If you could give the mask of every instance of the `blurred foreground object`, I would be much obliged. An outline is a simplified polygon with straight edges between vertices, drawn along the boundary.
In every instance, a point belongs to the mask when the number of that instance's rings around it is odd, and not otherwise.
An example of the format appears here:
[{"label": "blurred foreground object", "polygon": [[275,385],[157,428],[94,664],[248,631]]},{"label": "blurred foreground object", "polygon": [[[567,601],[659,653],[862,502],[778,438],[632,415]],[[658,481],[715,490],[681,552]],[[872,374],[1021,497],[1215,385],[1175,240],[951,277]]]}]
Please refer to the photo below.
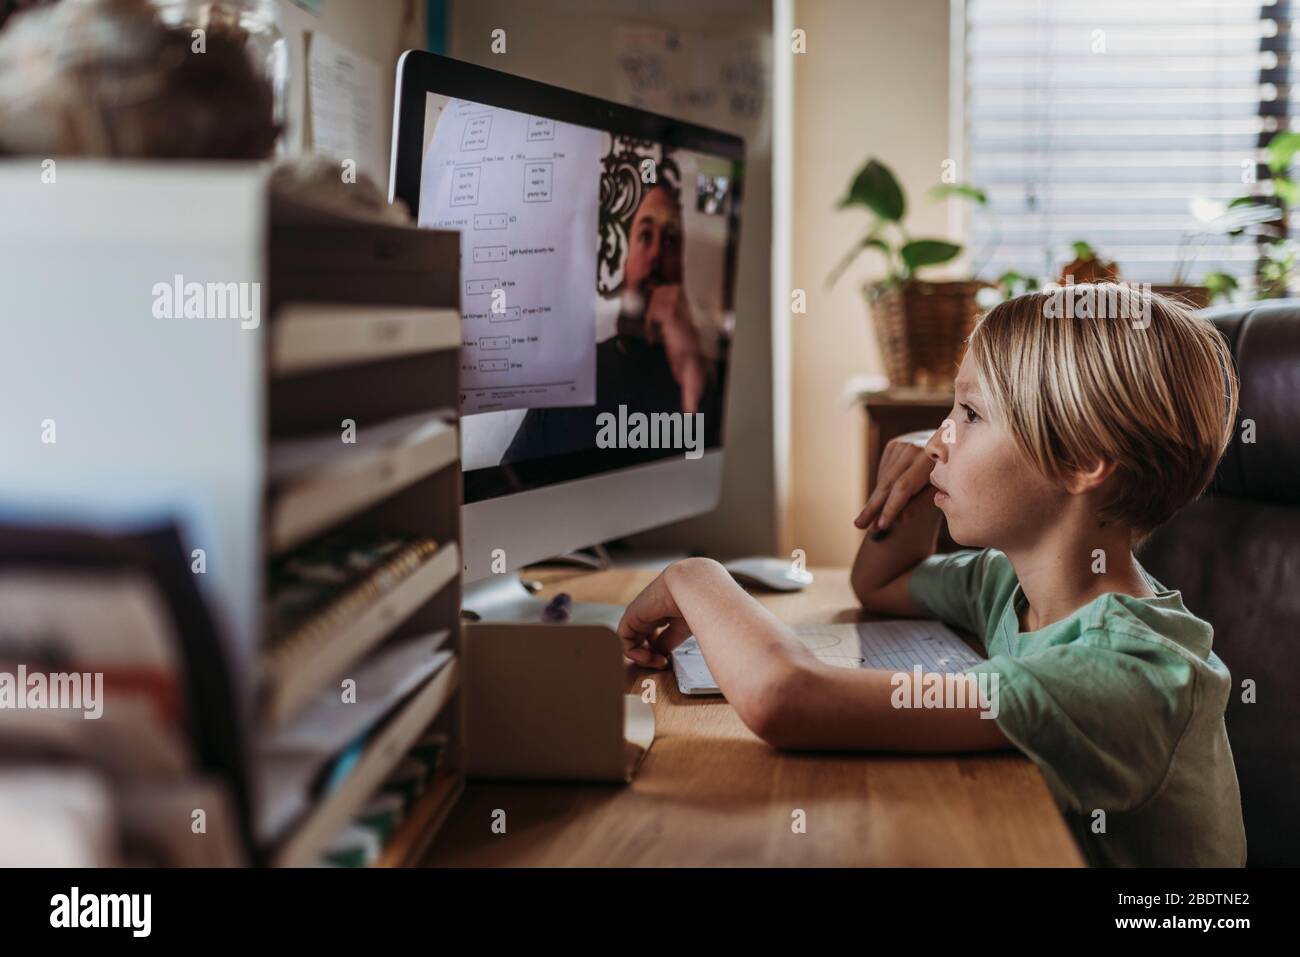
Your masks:
[{"label": "blurred foreground object", "polygon": [[112,791],[101,775],[80,767],[0,766],[0,867],[102,867],[119,863],[112,813]]},{"label": "blurred foreground object", "polygon": [[259,159],[270,155],[282,130],[287,80],[285,43],[274,23],[274,5],[268,0],[223,0],[215,3],[161,2],[162,13],[146,0],[65,0],[12,15],[0,36],[0,153],[53,157],[71,155],[229,159]]},{"label": "blurred foreground object", "polygon": [[56,0],[0,0],[0,30],[3,30],[6,23],[9,19],[19,13],[37,6],[53,3]]},{"label": "blurred foreground object", "polygon": [[[259,390],[261,311],[204,299],[202,319],[186,313],[166,289],[178,282],[246,291],[248,303],[263,281],[267,162],[168,162],[59,160],[57,188],[42,182],[38,159],[0,159],[0,313],[7,319],[0,363],[6,410],[0,421],[0,690],[22,707],[0,707],[0,774],[32,767],[85,769],[107,782],[114,860],[210,865],[250,859],[246,734],[254,690],[247,663],[255,642],[260,541],[254,504],[262,497],[252,429],[262,421]],[[102,846],[82,840],[65,818],[40,818],[72,848]],[[0,793],[37,814],[13,778],[2,779]],[[44,437],[30,427],[32,410],[51,407]],[[36,697],[41,688],[62,688],[60,699]],[[58,342],[42,353],[33,342]],[[0,839],[0,864],[10,859]]]},{"label": "blurred foreground object", "polygon": [[400,198],[390,204],[383,189],[362,171],[355,171],[353,180],[345,181],[341,175],[339,162],[324,155],[309,153],[283,158],[274,167],[271,178],[272,220],[279,224],[307,225],[345,221],[384,223],[400,226],[416,226],[404,202]]}]

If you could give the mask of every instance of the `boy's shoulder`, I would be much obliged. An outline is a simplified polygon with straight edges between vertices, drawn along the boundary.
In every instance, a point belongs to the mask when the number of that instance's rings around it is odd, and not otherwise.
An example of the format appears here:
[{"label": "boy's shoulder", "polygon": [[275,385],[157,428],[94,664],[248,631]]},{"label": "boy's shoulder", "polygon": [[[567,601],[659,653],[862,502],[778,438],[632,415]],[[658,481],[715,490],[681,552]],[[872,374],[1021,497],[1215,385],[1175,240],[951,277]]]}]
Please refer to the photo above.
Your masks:
[{"label": "boy's shoulder", "polygon": [[[1155,596],[1146,598],[1115,592],[1105,593],[1079,609],[1074,616],[1077,639],[1091,643],[1129,641],[1155,644],[1181,655],[1193,657],[1203,662],[1218,658],[1212,654],[1213,627],[1186,608],[1180,591],[1164,586],[1139,565],[1139,569]],[[950,553],[949,560],[952,568],[970,567],[969,583],[981,593],[1001,604],[1012,599],[1020,584],[1015,570],[1006,554],[994,547]]]},{"label": "boy's shoulder", "polygon": [[[1163,585],[1138,565],[1155,595],[1147,599],[1113,591],[1097,597],[1050,631],[1047,644],[1076,643],[1161,662],[1174,672],[1195,671],[1217,683],[1230,679],[1223,662],[1212,652],[1213,627],[1186,608],[1180,592]],[[1019,579],[1009,558],[999,548],[966,549],[943,556],[939,564],[966,585],[973,608],[979,612],[986,630],[995,631],[1019,591]],[[1021,653],[1031,652],[1029,646],[1013,639],[1020,635],[1008,635]]]},{"label": "boy's shoulder", "polygon": [[1147,574],[1155,597],[1140,597],[1111,591],[1094,599],[1066,618],[1038,632],[1019,634],[1005,628],[990,644],[990,654],[996,650],[1028,665],[1045,678],[1055,664],[1092,673],[1094,677],[1123,674],[1142,678],[1152,688],[1163,689],[1166,708],[1186,714],[1204,707],[1221,715],[1231,688],[1231,676],[1225,664],[1212,652],[1213,628],[1186,608],[1178,591],[1166,588]]},{"label": "boy's shoulder", "polygon": [[1102,641],[1131,648],[1135,643],[1152,645],[1214,671],[1226,670],[1212,650],[1213,629],[1210,623],[1200,618],[1185,606],[1180,591],[1167,588],[1141,569],[1154,593],[1154,597],[1141,597],[1115,592],[1106,593],[1081,610],[1080,623],[1082,634],[1094,641]]},{"label": "boy's shoulder", "polygon": [[1211,649],[1213,634],[1212,626],[1185,608],[1177,591],[1152,599],[1146,599],[1110,592],[1091,604],[1087,623],[1080,630],[1079,643],[1093,648],[1147,676],[1149,681],[1182,700],[1182,705],[1195,709],[1205,708],[1213,714],[1222,715],[1231,691],[1231,675],[1226,665]]}]

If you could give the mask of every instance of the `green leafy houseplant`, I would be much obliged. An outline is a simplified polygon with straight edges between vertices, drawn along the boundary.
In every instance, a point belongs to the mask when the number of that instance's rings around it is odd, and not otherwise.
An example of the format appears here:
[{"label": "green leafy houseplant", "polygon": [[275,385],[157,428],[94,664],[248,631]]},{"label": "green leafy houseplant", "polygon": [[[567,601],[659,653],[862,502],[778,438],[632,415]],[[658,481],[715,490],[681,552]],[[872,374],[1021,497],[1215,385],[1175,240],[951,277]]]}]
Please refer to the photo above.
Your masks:
[{"label": "green leafy houseplant", "polygon": [[[1279,298],[1288,295],[1297,266],[1298,245],[1288,236],[1287,212],[1300,203],[1300,184],[1291,175],[1291,168],[1300,148],[1300,131],[1281,131],[1270,140],[1266,147],[1267,159],[1273,191],[1272,196],[1242,195],[1233,199],[1181,245],[1179,277],[1195,257],[1196,247],[1212,236],[1227,236],[1231,241],[1246,237],[1256,242],[1260,256],[1256,272],[1255,299]],[[1222,270],[1210,270],[1201,279],[1212,301],[1231,298],[1240,286],[1233,273]]]},{"label": "green leafy houseplant", "polygon": [[[919,270],[953,261],[962,251],[962,245],[941,239],[913,237],[906,228],[907,201],[899,182],[889,168],[873,156],[857,172],[837,209],[862,208],[873,215],[867,230],[830,273],[827,281],[832,286],[863,251],[874,249],[884,257],[887,272],[883,279],[865,286],[883,362],[892,385],[950,389],[953,370],[960,356],[961,345],[973,326],[978,313],[977,295],[987,284],[972,280],[935,282],[918,279]],[[933,199],[960,197],[986,206],[988,197],[978,188],[964,184],[942,184],[930,191]]]},{"label": "green leafy houseplant", "polygon": [[[1282,131],[1272,138],[1267,147],[1269,169],[1275,203],[1262,204],[1279,210],[1280,216],[1268,225],[1260,227],[1262,235],[1260,241],[1262,258],[1258,270],[1258,284],[1256,298],[1279,298],[1288,295],[1297,260],[1297,244],[1289,238],[1286,216],[1286,212],[1300,203],[1300,184],[1290,176],[1290,172],[1294,159],[1300,151],[1300,132]],[[1240,197],[1233,202],[1243,205],[1252,197]]]},{"label": "green leafy houseplant", "polygon": [[[901,187],[891,170],[876,158],[871,158],[856,174],[846,194],[836,208],[863,207],[875,215],[864,237],[853,246],[831,273],[828,282],[833,285],[862,252],[873,247],[884,256],[888,270],[886,278],[875,286],[881,292],[911,280],[919,269],[952,261],[962,252],[962,246],[943,239],[913,239],[904,225],[907,203]],[[968,199],[981,205],[987,205],[987,195],[977,188],[966,184],[939,184],[929,194],[935,200],[956,196]]]}]

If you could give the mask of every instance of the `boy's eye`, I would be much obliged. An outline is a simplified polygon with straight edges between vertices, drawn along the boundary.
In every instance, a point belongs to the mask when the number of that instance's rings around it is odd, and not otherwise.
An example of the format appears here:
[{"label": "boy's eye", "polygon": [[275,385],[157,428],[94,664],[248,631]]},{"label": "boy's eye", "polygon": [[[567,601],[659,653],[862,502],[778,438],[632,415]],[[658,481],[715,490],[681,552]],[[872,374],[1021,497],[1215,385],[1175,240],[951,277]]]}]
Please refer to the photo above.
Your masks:
[{"label": "boy's eye", "polygon": [[962,402],[961,407],[966,413],[966,421],[969,423],[975,422],[980,418],[977,412],[973,408]]}]

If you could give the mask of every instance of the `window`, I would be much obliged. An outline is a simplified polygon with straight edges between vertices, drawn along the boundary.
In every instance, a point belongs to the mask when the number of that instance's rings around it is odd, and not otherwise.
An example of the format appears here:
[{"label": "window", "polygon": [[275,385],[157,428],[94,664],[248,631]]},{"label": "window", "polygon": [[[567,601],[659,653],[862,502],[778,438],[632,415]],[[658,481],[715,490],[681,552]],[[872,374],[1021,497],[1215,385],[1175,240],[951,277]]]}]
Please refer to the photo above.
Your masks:
[{"label": "window", "polygon": [[1223,0],[965,0],[965,180],[986,190],[990,205],[971,214],[972,261],[982,277],[994,278],[1009,269],[1050,281],[1073,256],[1069,245],[1079,239],[1119,265],[1121,280],[1159,285],[1182,281],[1197,283],[1214,270],[1233,275],[1246,293],[1252,290],[1260,248],[1248,233],[1235,239],[1224,233],[1226,205],[1237,196],[1270,193],[1264,147],[1278,130],[1289,128],[1290,3]]}]

